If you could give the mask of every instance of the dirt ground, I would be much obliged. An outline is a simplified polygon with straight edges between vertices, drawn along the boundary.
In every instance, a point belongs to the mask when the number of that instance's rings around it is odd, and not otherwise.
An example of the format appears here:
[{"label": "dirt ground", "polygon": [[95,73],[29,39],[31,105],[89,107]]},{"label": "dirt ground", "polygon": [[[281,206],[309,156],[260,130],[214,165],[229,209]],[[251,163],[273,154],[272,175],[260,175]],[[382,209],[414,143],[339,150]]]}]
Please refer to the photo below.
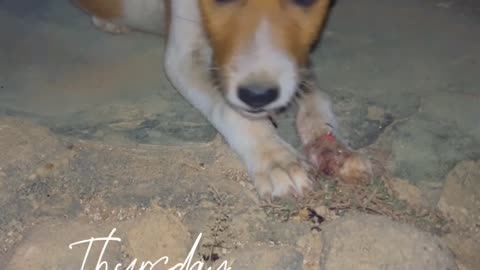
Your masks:
[{"label": "dirt ground", "polygon": [[[342,130],[351,146],[365,152],[375,163],[375,177],[370,185],[355,188],[318,176],[314,194],[300,201],[281,201],[269,206],[259,202],[241,164],[210,125],[171,87],[162,71],[162,38],[136,32],[126,36],[113,36],[95,30],[84,15],[64,1],[2,0],[0,4],[0,231],[0,269],[80,269],[86,247],[68,247],[72,243],[94,237],[107,237],[113,228],[123,242],[111,244],[103,257],[111,263],[106,269],[114,269],[116,262],[126,265],[137,258],[139,262],[168,256],[170,264],[184,261],[200,233],[202,237],[192,260],[216,266],[227,260],[233,269],[350,269],[351,264],[360,269],[475,269],[480,263],[480,138],[480,80],[478,73],[480,58],[480,4],[473,0],[441,1],[339,0],[315,56],[321,85],[332,97]],[[298,140],[292,128],[292,114],[288,113],[280,120],[279,131],[289,141],[298,147]],[[95,269],[96,257],[87,260],[86,269]],[[91,254],[100,254],[102,245],[92,245]]]}]

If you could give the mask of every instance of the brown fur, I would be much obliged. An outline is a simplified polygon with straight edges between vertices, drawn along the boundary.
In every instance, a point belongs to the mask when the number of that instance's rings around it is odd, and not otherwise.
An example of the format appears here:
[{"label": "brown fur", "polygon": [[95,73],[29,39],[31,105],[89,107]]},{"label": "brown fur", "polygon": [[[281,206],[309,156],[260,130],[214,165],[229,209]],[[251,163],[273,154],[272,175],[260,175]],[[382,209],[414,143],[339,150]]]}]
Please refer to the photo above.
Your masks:
[{"label": "brown fur", "polygon": [[[204,25],[214,50],[216,63],[220,66],[227,64],[234,53],[241,49],[247,42],[251,40],[262,18],[267,18],[273,28],[273,33],[276,43],[294,58],[300,67],[306,64],[309,51],[324,23],[330,4],[330,0],[318,0],[313,6],[303,8],[296,5],[291,0],[257,0],[253,1],[241,0],[226,4],[220,4],[213,0],[199,0]],[[124,17],[123,0],[71,0],[78,6],[87,12],[101,19],[112,21]],[[170,0],[165,0],[167,14],[157,14],[165,17],[168,29],[170,5]]]},{"label": "brown fur", "polygon": [[252,38],[262,18],[267,18],[272,26],[275,41],[302,66],[306,64],[309,51],[321,28],[326,17],[330,2],[330,0],[319,0],[313,6],[303,8],[296,5],[291,1],[285,0],[269,0],[239,1],[227,4],[219,4],[214,0],[200,0],[200,6],[202,13],[204,24],[211,41],[215,54],[216,62],[219,66],[223,66],[228,63],[234,53],[243,47]]},{"label": "brown fur", "polygon": [[[89,13],[94,14],[96,17],[107,20],[112,20],[117,19],[123,17],[123,0],[100,0],[102,1],[96,0],[73,0],[73,3],[80,7],[82,9]],[[135,1],[131,0],[129,1]]]}]

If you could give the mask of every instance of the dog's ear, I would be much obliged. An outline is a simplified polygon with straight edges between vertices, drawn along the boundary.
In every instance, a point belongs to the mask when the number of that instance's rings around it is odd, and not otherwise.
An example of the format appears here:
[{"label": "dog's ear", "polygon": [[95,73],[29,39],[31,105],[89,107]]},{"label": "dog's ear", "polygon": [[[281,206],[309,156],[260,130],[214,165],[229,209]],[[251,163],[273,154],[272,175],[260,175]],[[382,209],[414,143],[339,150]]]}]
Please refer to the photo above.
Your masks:
[{"label": "dog's ear", "polygon": [[337,0],[331,0],[330,3],[330,8],[333,8],[336,4]]},{"label": "dog's ear", "polygon": [[[326,25],[327,25],[329,21],[330,13],[328,13],[327,16],[326,21],[323,28],[322,28],[314,42],[311,44],[310,51],[311,52],[316,48],[321,38],[323,30],[324,30],[325,26]],[[338,0],[330,0],[330,4],[329,9],[331,9],[336,5],[337,1]]]}]

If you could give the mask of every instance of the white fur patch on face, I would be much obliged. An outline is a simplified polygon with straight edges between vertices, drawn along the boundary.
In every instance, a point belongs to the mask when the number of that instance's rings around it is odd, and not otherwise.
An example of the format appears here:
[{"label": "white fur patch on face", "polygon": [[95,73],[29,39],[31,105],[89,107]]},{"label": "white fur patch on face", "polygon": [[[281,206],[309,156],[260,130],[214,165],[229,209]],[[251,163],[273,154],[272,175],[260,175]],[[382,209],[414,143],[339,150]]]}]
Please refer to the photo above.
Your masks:
[{"label": "white fur patch on face", "polygon": [[256,83],[266,84],[279,88],[279,96],[277,100],[268,105],[263,109],[268,111],[280,108],[288,104],[295,93],[299,79],[298,70],[296,63],[287,53],[274,44],[270,23],[265,18],[259,25],[254,37],[250,44],[234,55],[231,62],[227,65],[226,76],[227,89],[226,97],[229,103],[236,107],[249,111],[249,107],[242,101],[238,98],[238,87],[242,85],[247,85],[252,83],[252,79]]}]

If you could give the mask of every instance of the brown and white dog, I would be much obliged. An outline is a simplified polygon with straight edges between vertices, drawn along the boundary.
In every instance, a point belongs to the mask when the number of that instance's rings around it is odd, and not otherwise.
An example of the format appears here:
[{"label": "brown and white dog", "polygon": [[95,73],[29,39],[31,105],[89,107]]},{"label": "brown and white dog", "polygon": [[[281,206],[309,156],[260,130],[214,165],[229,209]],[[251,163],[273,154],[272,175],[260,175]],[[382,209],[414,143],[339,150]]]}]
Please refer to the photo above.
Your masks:
[{"label": "brown and white dog", "polygon": [[369,161],[346,147],[339,139],[336,122],[328,97],[317,88],[310,71],[309,54],[322,28],[330,6],[330,0],[108,0],[73,0],[78,6],[92,15],[93,23],[102,30],[113,33],[125,33],[131,30],[138,30],[161,34],[164,28],[167,38],[165,64],[165,70],[173,86],[203,114],[224,137],[228,143],[244,162],[260,196],[268,200],[289,195],[300,196],[313,187],[305,167],[302,156],[278,136],[268,117],[293,102],[298,104],[297,129],[306,150],[306,158],[313,167],[322,172],[353,182],[368,180],[372,173]]}]

